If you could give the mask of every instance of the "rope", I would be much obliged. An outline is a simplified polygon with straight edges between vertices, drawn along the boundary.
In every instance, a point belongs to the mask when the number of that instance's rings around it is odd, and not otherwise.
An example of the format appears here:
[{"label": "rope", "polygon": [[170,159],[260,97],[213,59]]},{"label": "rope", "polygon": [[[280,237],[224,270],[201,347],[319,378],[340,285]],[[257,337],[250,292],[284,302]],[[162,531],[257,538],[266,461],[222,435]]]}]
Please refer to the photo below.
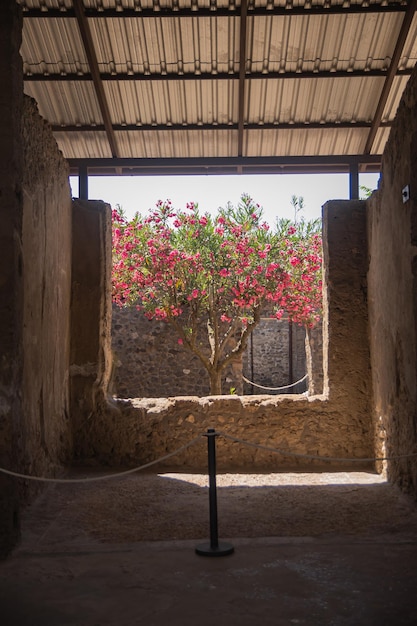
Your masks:
[{"label": "rope", "polygon": [[356,458],[349,458],[327,457],[316,455],[304,454],[291,452],[286,450],[278,449],[267,446],[246,441],[222,432],[216,432],[215,434],[238,443],[241,443],[252,447],[287,456],[316,460],[336,462],[374,462],[381,461],[398,460],[404,458],[415,457],[417,456],[417,452],[413,453],[396,456],[386,457]]},{"label": "rope", "polygon": [[271,387],[263,386],[259,384],[257,384],[247,379],[246,377],[242,375],[243,380],[249,384],[256,387],[267,390],[271,390],[276,391],[290,388],[304,381],[308,376],[308,374],[307,373],[304,377],[297,381],[291,384],[285,386],[277,387]]},{"label": "rope", "polygon": [[120,472],[87,478],[67,478],[63,479],[57,478],[38,477],[16,472],[2,468],[0,468],[0,473],[21,479],[52,483],[88,483],[122,477],[148,468],[172,457],[180,453],[193,445],[205,436],[221,436],[234,442],[239,443],[258,449],[274,453],[292,457],[331,462],[366,462],[389,461],[415,457],[417,456],[417,452],[402,455],[385,457],[353,458],[326,457],[318,455],[305,454],[297,453],[247,441],[219,431],[214,431],[201,434],[179,448],[155,460],[134,468]]},{"label": "rope", "polygon": [[127,470],[121,472],[88,478],[68,479],[37,477],[25,474],[14,472],[0,467],[0,472],[11,476],[27,480],[54,483],[85,483],[96,482],[109,479],[117,478],[138,472],[170,458],[180,453],[197,442],[198,440],[202,439],[202,435],[198,435],[197,437],[172,452],[165,455],[155,460],[140,466]]}]

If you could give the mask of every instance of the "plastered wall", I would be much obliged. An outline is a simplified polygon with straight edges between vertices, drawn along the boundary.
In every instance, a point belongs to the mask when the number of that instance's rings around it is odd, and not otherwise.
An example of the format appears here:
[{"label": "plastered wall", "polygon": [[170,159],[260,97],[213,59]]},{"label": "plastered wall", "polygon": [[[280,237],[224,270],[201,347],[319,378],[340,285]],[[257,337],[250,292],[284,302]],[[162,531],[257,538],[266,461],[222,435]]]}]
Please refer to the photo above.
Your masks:
[{"label": "plastered wall", "polygon": [[[393,127],[384,153],[380,186],[369,202],[368,215],[369,248],[370,260],[368,283],[373,388],[374,392],[373,401],[377,453],[392,456],[405,455],[417,452],[416,379],[417,261],[417,73],[415,69],[401,101]],[[388,477],[403,489],[417,494],[417,457],[406,457],[385,463]],[[409,187],[409,199],[403,203],[403,189]]]},{"label": "plastered wall", "polygon": [[[22,64],[19,54],[22,20],[14,2],[1,2],[0,7],[0,110],[0,208],[1,217],[0,240],[0,464],[7,467],[18,465],[19,460],[22,406],[21,386],[22,376],[23,326],[22,322],[23,284],[22,227],[23,218],[22,189],[23,158],[21,143],[21,126],[23,91]],[[19,531],[18,485],[11,479],[0,474],[0,556],[6,553],[17,540]]]},{"label": "plastered wall", "polygon": [[22,394],[22,433],[23,453],[21,461],[24,472],[40,475],[48,475],[62,464],[68,462],[72,455],[72,437],[69,406],[70,308],[71,282],[71,218],[72,204],[68,179],[68,166],[58,149],[49,127],[39,114],[34,99],[24,97],[22,122],[24,168],[23,177],[23,269],[24,288],[23,309],[23,371]]},{"label": "plastered wall", "polygon": [[[68,181],[68,167],[57,147],[49,127],[40,117],[34,102],[23,96],[23,78],[19,53],[22,23],[19,6],[13,1],[0,2],[0,204],[1,218],[0,241],[0,465],[6,469],[43,476],[54,476],[72,457],[72,440],[69,407],[71,244],[71,199]],[[18,540],[20,511],[23,503],[27,502],[39,489],[38,485],[6,477],[2,474],[0,478],[0,556],[6,554]]]},{"label": "plastered wall", "polygon": [[76,199],[73,203],[72,212],[72,262],[70,379],[71,413],[75,454],[81,457],[84,453],[84,441],[91,425],[103,404],[107,407],[107,391],[112,367],[111,360],[111,210],[109,205],[100,201],[85,201]]}]

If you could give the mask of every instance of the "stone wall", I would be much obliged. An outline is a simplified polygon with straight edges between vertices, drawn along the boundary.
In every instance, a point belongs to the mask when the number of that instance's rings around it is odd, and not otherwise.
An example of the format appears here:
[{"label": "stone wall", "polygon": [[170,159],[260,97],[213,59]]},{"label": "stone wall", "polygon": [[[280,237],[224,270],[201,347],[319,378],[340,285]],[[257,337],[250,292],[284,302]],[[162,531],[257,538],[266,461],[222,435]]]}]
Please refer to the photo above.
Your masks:
[{"label": "stone wall", "polygon": [[[23,97],[23,78],[19,53],[22,23],[20,9],[13,0],[0,3],[0,128],[0,205],[2,219],[0,233],[0,340],[1,351],[0,372],[0,466],[37,475],[53,475],[73,457],[69,411],[69,379],[71,248],[71,202],[67,165],[53,140],[51,130],[39,116],[34,101]],[[23,483],[0,474],[0,555],[6,553],[19,538],[19,506],[40,488],[34,483]]]},{"label": "stone wall", "polygon": [[[373,455],[372,442],[372,429],[369,416],[349,411],[348,402],[343,408],[321,396],[309,398],[300,395],[282,396],[229,396],[193,397],[180,397],[160,399],[146,399],[118,400],[117,409],[94,417],[85,438],[84,458],[115,466],[136,466],[153,461],[184,446],[211,428],[241,441],[236,441],[219,437],[217,449],[217,466],[219,472],[249,472],[305,470],[312,471],[351,470],[355,471],[372,469],[372,463],[315,461],[302,455],[327,456],[339,458],[368,458]],[[206,438],[202,437],[198,442],[154,467],[153,471],[170,470],[207,473],[207,451]],[[247,446],[244,442],[280,449],[284,454],[277,454]]]},{"label": "stone wall", "polygon": [[70,357],[71,369],[71,418],[74,434],[74,444],[75,454],[82,456],[84,431],[89,425],[94,414],[99,410],[99,406],[107,403],[107,392],[111,371],[111,212],[110,205],[100,201],[74,200],[72,219],[72,282],[71,305],[71,353]]},{"label": "stone wall", "polygon": [[[0,464],[4,467],[18,467],[21,429],[22,403],[21,391],[22,375],[23,326],[22,321],[23,283],[22,234],[23,213],[22,194],[23,162],[21,140],[21,126],[23,91],[22,63],[19,54],[21,39],[22,19],[15,2],[10,1],[0,3],[0,184],[0,203],[1,217],[0,240],[0,449]],[[0,556],[7,552],[17,540],[19,532],[18,485],[13,479],[0,475]]]},{"label": "stone wall", "polygon": [[24,153],[23,198],[23,266],[24,288],[23,317],[23,359],[22,420],[24,449],[21,461],[24,472],[39,475],[53,474],[56,467],[68,462],[72,456],[72,438],[69,409],[70,306],[71,284],[71,198],[68,177],[69,172],[67,164],[58,149],[49,126],[39,115],[35,101],[25,96],[23,110],[23,143]]},{"label": "stone wall", "polygon": [[[167,397],[179,395],[206,396],[210,390],[208,374],[197,357],[178,344],[177,337],[169,325],[161,321],[147,319],[142,312],[132,307],[123,309],[113,306],[112,347],[114,358],[114,368],[112,392],[116,397]],[[226,395],[231,390],[240,395],[275,394],[279,391],[268,391],[244,382],[243,377],[265,387],[280,387],[303,378],[306,373],[305,332],[303,328],[295,325],[290,326],[286,320],[264,317],[255,329],[242,356],[226,370],[223,380],[223,391]],[[287,392],[303,393],[308,385],[305,381]]]},{"label": "stone wall", "polygon": [[[360,464],[314,461],[309,456],[330,456],[342,459],[371,457],[380,452],[401,457],[386,462],[387,476],[405,490],[417,493],[417,431],[416,331],[417,310],[417,69],[411,76],[383,157],[382,185],[369,202],[331,201],[324,206],[325,315],[323,323],[323,394],[314,396],[248,396],[182,397],[111,402],[106,395],[110,372],[110,212],[104,203],[75,204],[72,228],[69,221],[70,209],[67,170],[45,124],[38,118],[32,102],[23,102],[23,80],[19,51],[22,25],[20,9],[14,0],[0,2],[0,205],[3,225],[0,231],[0,466],[52,475],[73,455],[68,416],[69,402],[78,458],[116,465],[134,466],[159,458],[214,427],[235,439],[218,438],[218,471],[238,469],[246,471],[299,469],[364,468]],[[12,548],[19,534],[19,504],[25,494],[13,479],[0,475],[0,556]],[[206,472],[205,437],[159,466]],[[281,456],[244,445],[244,441],[282,449]],[[73,279],[71,319],[69,312],[70,271]],[[410,199],[404,204],[402,190],[409,185]],[[75,231],[71,249],[71,228]]]},{"label": "stone wall", "polygon": [[245,381],[243,387],[243,394],[248,395],[254,395],[265,394],[276,395],[280,393],[304,393],[307,389],[309,384],[306,380],[293,387],[281,390],[276,390],[277,387],[284,387],[305,377],[306,371],[305,328],[290,323],[285,319],[279,319],[268,317],[263,317],[251,336],[246,351],[242,356],[243,366],[243,374],[246,379],[257,384],[252,385]]},{"label": "stone wall", "polygon": [[[156,459],[172,451],[213,427],[239,439],[281,449],[302,456],[276,455],[247,446],[242,443],[223,440],[219,452],[219,468],[232,471],[237,468],[247,471],[295,468],[324,469],[340,467],[342,462],[309,459],[310,455],[347,459],[373,456],[373,433],[366,288],[366,275],[368,267],[365,202],[331,201],[324,208],[324,230],[329,243],[325,247],[325,297],[327,306],[323,327],[325,345],[323,368],[326,375],[325,394],[307,397],[301,395],[283,396],[232,396],[149,398],[119,401],[108,408],[102,406],[92,416],[80,437],[83,441],[82,458],[99,460],[103,463],[136,465]],[[176,457],[171,458],[159,467],[179,467],[188,471],[206,471],[207,460],[204,446],[192,446]],[[359,468],[358,464],[349,462],[343,468]]]},{"label": "stone wall", "polygon": [[370,416],[372,411],[372,390],[369,337],[367,285],[368,257],[366,201],[334,201],[326,203],[323,209],[324,215],[323,226],[324,290],[324,369],[325,391],[331,400],[342,406],[349,401],[349,411]]},{"label": "stone wall", "polygon": [[[133,307],[121,308],[113,306],[112,345],[114,362],[113,369],[112,392],[116,397],[166,397],[180,395],[204,396],[209,394],[210,388],[209,378],[206,370],[197,357],[178,344],[178,338],[169,325],[162,321],[147,319],[142,312]],[[227,368],[222,382],[225,393],[233,386],[238,392],[242,393],[242,364],[240,360]]]},{"label": "stone wall", "polygon": [[[383,158],[380,188],[372,197],[369,203],[368,217],[370,264],[368,280],[374,401],[375,434],[378,453],[391,456],[415,453],[417,449],[417,416],[416,412],[417,390],[416,376],[417,266],[417,74],[415,69],[401,101]],[[386,462],[387,476],[406,490],[417,494],[417,458],[408,457]],[[410,199],[403,203],[403,189],[409,185]]]}]

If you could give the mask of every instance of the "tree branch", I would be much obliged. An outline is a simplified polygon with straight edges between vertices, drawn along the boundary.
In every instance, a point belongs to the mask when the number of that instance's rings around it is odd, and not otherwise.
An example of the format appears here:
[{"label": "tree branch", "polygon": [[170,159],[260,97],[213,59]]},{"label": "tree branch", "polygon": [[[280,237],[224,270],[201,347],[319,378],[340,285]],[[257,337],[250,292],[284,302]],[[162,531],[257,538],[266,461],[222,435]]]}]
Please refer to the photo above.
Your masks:
[{"label": "tree branch", "polygon": [[253,322],[249,323],[244,328],[236,346],[231,352],[224,360],[222,364],[223,368],[230,362],[238,357],[246,348],[248,339],[251,334],[255,328],[258,324],[261,318],[261,309],[259,306],[253,309]]}]

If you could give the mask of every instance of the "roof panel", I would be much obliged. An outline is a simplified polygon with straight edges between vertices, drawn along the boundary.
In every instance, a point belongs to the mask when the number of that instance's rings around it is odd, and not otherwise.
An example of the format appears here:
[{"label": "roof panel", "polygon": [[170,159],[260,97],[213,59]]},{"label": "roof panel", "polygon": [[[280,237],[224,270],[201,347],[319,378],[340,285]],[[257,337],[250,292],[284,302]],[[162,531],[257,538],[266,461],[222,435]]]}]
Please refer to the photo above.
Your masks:
[{"label": "roof panel", "polygon": [[416,65],[417,61],[417,39],[416,35],[417,31],[417,12],[414,16],[411,27],[409,32],[404,46],[399,64],[399,69],[412,68]]},{"label": "roof panel", "polygon": [[250,31],[247,66],[248,71],[272,72],[332,71],[343,70],[387,68],[402,22],[403,14],[390,14],[386,15],[376,14],[365,15],[361,14],[340,15],[272,16],[259,16],[248,22]]},{"label": "roof panel", "polygon": [[94,19],[89,20],[101,72],[121,73],[159,74],[181,74],[192,73],[197,75],[202,72],[225,72],[238,70],[239,38],[239,26],[237,18],[220,17],[216,18],[198,17],[187,19],[174,18],[168,20],[156,17],[154,19],[130,18],[131,19],[115,18],[106,20]]},{"label": "roof panel", "polygon": [[384,78],[369,77],[352,78],[348,81],[343,78],[268,79],[262,80],[247,80],[248,84],[246,106],[246,117],[249,123],[275,123],[348,122],[371,122],[375,106],[382,88]]},{"label": "roof panel", "polygon": [[105,132],[101,131],[89,132],[83,131],[81,132],[73,132],[69,133],[63,132],[55,132],[54,135],[61,150],[66,158],[71,159],[100,158],[111,158],[111,153]]},{"label": "roof panel", "polygon": [[403,76],[395,78],[386,104],[382,118],[382,121],[389,121],[394,119],[403,93],[407,83],[407,77]]},{"label": "roof panel", "polygon": [[386,143],[388,141],[390,129],[388,128],[380,128],[377,132],[372,151],[372,154],[382,154]]},{"label": "roof panel", "polygon": [[189,81],[185,82],[160,80],[153,82],[105,82],[104,87],[111,110],[113,120],[115,124],[135,124],[139,125],[148,124],[226,124],[237,123],[237,93],[238,85],[237,81]]},{"label": "roof panel", "polygon": [[352,155],[361,154],[368,134],[367,129],[351,129],[341,128],[339,129],[316,129],[304,130],[300,129],[288,130],[284,129],[274,130],[248,130],[245,135],[245,156],[284,156],[288,157],[310,155],[322,156],[335,154]]},{"label": "roof panel", "polygon": [[25,92],[37,101],[40,114],[51,124],[56,125],[70,125],[102,124],[102,119],[92,82],[86,82],[76,83],[69,81],[65,82],[54,83],[53,90],[50,83],[29,82],[25,84]]},{"label": "roof panel", "polygon": [[62,19],[50,19],[33,18],[23,21],[23,33],[21,51],[25,72],[46,74],[83,73],[89,72],[89,68],[76,20],[72,18]]},{"label": "roof panel", "polygon": [[116,138],[126,158],[182,158],[186,153],[189,158],[205,157],[209,158],[218,156],[225,157],[236,156],[235,149],[237,131],[207,130],[191,130],[162,131],[158,130],[152,131],[138,131],[116,132]]}]

